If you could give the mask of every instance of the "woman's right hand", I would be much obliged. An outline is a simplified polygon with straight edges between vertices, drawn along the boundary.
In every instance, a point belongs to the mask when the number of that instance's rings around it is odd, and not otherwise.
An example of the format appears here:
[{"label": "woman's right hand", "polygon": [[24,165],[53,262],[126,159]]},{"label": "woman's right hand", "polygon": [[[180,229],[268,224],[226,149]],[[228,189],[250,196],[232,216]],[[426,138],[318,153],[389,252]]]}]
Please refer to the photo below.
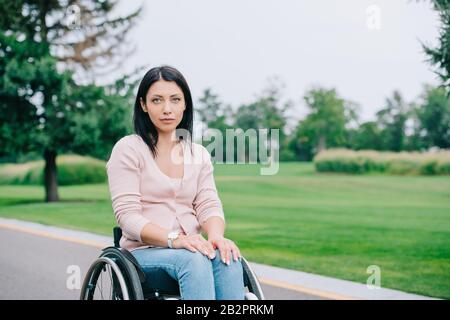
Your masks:
[{"label": "woman's right hand", "polygon": [[211,259],[215,259],[215,251],[211,243],[206,240],[201,234],[196,234],[192,235],[179,235],[179,237],[173,241],[173,249],[179,249],[184,248],[191,251],[191,252],[195,252],[199,251],[206,256]]}]

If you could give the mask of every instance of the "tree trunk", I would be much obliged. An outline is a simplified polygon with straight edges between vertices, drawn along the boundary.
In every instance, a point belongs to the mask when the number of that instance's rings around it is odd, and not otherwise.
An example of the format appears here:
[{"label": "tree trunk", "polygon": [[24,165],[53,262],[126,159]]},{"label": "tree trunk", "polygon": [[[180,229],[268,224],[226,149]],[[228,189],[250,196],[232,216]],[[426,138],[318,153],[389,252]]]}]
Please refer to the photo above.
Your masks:
[{"label": "tree trunk", "polygon": [[317,154],[318,153],[326,149],[326,137],[323,135],[322,134],[319,138],[318,146],[318,150]]},{"label": "tree trunk", "polygon": [[44,179],[46,194],[46,202],[54,202],[59,201],[57,178],[56,156],[56,152],[46,149],[44,152],[45,164],[44,175]]}]

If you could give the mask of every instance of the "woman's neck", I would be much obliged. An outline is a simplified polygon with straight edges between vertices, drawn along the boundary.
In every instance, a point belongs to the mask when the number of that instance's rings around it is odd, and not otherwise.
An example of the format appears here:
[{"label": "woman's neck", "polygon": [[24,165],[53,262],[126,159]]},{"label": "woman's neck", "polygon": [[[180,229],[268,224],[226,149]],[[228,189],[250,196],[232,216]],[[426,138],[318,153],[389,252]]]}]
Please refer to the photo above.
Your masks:
[{"label": "woman's neck", "polygon": [[162,150],[168,150],[170,151],[178,142],[178,141],[175,136],[175,131],[168,133],[158,133],[158,136],[157,149]]}]

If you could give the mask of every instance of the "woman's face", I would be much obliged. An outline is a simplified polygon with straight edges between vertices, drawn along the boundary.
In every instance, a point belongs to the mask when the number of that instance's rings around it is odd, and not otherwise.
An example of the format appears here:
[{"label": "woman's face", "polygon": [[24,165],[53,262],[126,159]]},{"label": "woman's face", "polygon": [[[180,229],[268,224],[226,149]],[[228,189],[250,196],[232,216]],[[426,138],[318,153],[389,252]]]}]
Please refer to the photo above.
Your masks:
[{"label": "woman's face", "polygon": [[141,100],[141,106],[145,112],[147,112],[152,122],[155,126],[159,133],[170,133],[174,131],[183,118],[183,114],[186,107],[184,96],[182,91],[174,81],[167,81],[160,79],[151,85],[147,93],[145,102]]}]

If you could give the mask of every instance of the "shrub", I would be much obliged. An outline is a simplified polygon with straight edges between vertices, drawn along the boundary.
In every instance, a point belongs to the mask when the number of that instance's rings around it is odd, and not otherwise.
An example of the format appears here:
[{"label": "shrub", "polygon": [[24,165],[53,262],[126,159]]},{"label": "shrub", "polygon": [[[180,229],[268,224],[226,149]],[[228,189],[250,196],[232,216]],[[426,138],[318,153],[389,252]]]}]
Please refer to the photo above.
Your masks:
[{"label": "shrub", "polygon": [[450,174],[450,159],[446,159],[448,160],[442,160],[438,161],[437,168],[436,167],[437,174]]},{"label": "shrub", "polygon": [[[70,185],[81,184],[102,183],[107,179],[104,161],[92,158],[75,155],[63,155],[57,157],[58,185]],[[44,161],[40,160],[21,164],[6,164],[0,166],[0,184],[42,185],[44,182]]]},{"label": "shrub", "polygon": [[407,152],[379,152],[371,150],[366,150],[356,151],[345,149],[330,149],[320,152],[314,159],[315,168],[319,172],[341,172],[359,174],[377,172],[400,175],[416,175],[418,174],[425,175],[450,174],[450,151],[443,151],[431,153]]}]

